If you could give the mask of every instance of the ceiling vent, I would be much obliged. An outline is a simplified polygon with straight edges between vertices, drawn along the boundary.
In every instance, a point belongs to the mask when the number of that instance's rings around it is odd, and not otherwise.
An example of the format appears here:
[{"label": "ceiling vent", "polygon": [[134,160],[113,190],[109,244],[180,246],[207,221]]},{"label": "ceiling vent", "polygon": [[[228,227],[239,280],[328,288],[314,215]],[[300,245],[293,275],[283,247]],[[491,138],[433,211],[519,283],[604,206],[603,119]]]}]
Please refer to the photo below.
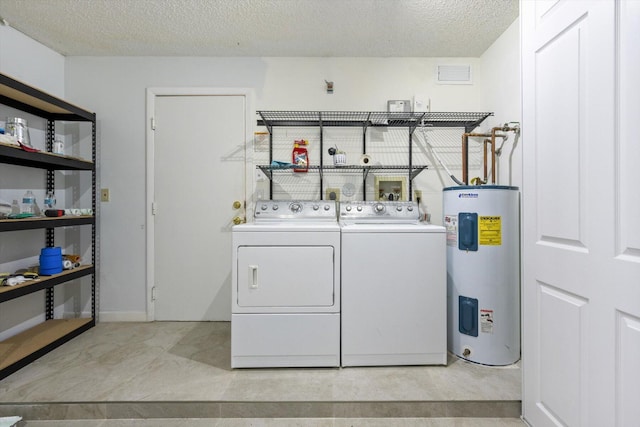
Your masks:
[{"label": "ceiling vent", "polygon": [[436,80],[438,84],[472,84],[471,71],[471,65],[438,65],[436,72],[437,76]]}]

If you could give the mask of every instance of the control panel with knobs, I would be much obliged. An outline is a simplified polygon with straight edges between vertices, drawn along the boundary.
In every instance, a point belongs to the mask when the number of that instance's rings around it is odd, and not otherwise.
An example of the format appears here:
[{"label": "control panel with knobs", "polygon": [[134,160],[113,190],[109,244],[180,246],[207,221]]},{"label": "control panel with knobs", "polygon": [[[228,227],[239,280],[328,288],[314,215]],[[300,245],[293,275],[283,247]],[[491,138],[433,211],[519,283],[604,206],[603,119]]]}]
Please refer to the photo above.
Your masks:
[{"label": "control panel with knobs", "polygon": [[257,203],[254,215],[255,222],[268,221],[333,221],[337,221],[337,207],[335,201],[311,201],[289,200],[263,200]]},{"label": "control panel with knobs", "polygon": [[387,222],[392,223],[415,223],[419,222],[420,216],[418,206],[416,202],[408,201],[391,201],[387,202],[373,201],[351,201],[349,202],[341,202],[339,209],[339,220],[344,223],[383,223]]}]

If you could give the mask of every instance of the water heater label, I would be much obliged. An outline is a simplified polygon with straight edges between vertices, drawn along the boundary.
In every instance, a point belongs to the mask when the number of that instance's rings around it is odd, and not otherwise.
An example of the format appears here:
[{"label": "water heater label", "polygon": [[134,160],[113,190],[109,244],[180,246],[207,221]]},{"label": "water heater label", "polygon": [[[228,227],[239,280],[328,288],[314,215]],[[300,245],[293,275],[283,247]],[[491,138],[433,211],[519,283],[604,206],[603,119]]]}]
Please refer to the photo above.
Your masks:
[{"label": "water heater label", "polygon": [[494,314],[493,310],[485,309],[480,309],[480,332],[484,333],[488,333],[493,334],[493,329],[494,321],[493,314]]},{"label": "water heater label", "polygon": [[479,245],[494,245],[501,246],[501,216],[479,216],[479,222],[478,226],[479,230]]},{"label": "water heater label", "polygon": [[457,214],[455,215],[445,215],[444,220],[444,225],[446,229],[446,238],[447,246],[457,247],[457,237],[458,231],[457,222],[458,218]]}]

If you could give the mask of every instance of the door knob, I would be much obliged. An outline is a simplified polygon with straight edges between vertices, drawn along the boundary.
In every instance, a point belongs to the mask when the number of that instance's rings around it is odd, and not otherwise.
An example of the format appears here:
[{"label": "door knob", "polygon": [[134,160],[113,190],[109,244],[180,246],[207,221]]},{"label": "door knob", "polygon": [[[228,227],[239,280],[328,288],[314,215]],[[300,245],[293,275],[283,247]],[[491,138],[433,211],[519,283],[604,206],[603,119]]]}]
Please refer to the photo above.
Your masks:
[{"label": "door knob", "polygon": [[242,207],[242,203],[239,201],[237,200],[233,202],[233,208],[236,209],[240,209]]},{"label": "door knob", "polygon": [[236,225],[240,224],[244,222],[244,219],[238,216],[237,216],[233,218],[233,223]]}]

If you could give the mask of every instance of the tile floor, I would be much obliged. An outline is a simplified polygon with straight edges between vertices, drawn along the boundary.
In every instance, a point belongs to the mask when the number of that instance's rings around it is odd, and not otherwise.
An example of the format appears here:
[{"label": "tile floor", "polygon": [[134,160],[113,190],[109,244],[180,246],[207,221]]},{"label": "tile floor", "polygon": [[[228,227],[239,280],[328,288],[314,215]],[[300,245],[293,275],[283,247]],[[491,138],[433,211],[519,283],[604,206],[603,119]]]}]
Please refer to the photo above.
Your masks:
[{"label": "tile floor", "polygon": [[[448,366],[298,369],[230,369],[230,324],[226,322],[155,322],[151,323],[102,323],[0,382],[0,416],[21,414],[27,421],[20,425],[155,426],[175,425],[254,426],[292,426],[296,425],[325,426],[445,426],[524,425],[516,418],[520,415],[521,372],[518,364],[506,368],[481,366],[450,357]],[[475,424],[462,424],[475,418],[483,418]],[[487,417],[500,417],[492,425]],[[147,418],[153,419],[153,424],[145,424]],[[133,424],[119,424],[125,420]]]}]

